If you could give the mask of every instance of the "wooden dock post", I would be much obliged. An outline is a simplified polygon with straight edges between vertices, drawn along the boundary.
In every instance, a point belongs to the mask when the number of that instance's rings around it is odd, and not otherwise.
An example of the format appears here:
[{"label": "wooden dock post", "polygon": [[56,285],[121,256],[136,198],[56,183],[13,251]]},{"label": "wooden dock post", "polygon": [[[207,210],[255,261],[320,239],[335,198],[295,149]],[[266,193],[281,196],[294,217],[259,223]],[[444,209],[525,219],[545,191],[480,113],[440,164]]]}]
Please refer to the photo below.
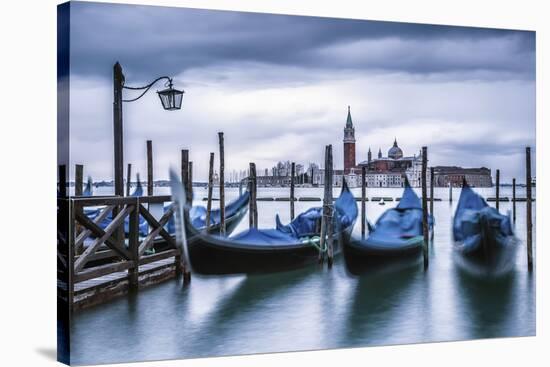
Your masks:
[{"label": "wooden dock post", "polygon": [[496,210],[499,211],[500,192],[500,171],[498,168],[496,171]]},{"label": "wooden dock post", "polygon": [[83,192],[83,165],[79,164],[75,164],[75,178],[74,195],[77,196],[82,196]]},{"label": "wooden dock post", "polygon": [[131,177],[132,165],[133,164],[129,163],[127,165],[127,172],[126,191],[126,196],[130,196],[131,182]]},{"label": "wooden dock post", "polygon": [[193,205],[193,162],[191,161],[189,162],[188,175],[188,186],[186,189],[187,197],[186,201],[188,202],[190,207]]},{"label": "wooden dock post", "polygon": [[327,203],[327,242],[327,263],[329,268],[331,268],[333,264],[333,244],[334,240],[333,236],[334,232],[334,211],[333,196],[332,191],[333,185],[333,166],[332,145],[328,145],[328,164],[327,168],[328,172]]},{"label": "wooden dock post", "polygon": [[181,149],[181,180],[183,187],[187,190],[188,181],[189,175],[188,176],[189,162],[189,152],[187,149],[183,149],[182,151]]},{"label": "wooden dock post", "polygon": [[424,241],[423,245],[423,249],[424,269],[428,269],[428,246],[429,236],[428,219],[427,196],[427,184],[426,180],[427,162],[427,147],[423,145],[422,150],[422,174],[421,178],[422,184],[422,211],[423,233]]},{"label": "wooden dock post", "polygon": [[250,162],[250,175],[249,179],[250,189],[250,201],[249,220],[250,228],[258,228],[258,223],[257,198],[257,189],[256,172],[256,168],[255,163]]},{"label": "wooden dock post", "polygon": [[365,239],[366,225],[366,166],[362,166],[361,185],[362,189],[361,194],[361,233],[362,239]]},{"label": "wooden dock post", "polygon": [[290,193],[290,219],[293,220],[295,216],[294,200],[295,200],[294,192],[295,188],[295,162],[291,162],[291,172]]},{"label": "wooden dock post", "polygon": [[326,246],[327,220],[327,208],[328,190],[327,192],[328,186],[328,177],[329,173],[328,168],[328,154],[329,146],[325,146],[325,153],[324,157],[325,159],[324,168],[325,166],[324,175],[324,188],[323,205],[321,222],[320,235],[320,248],[322,249],[319,253],[319,257],[318,259],[320,265],[324,262],[325,254],[324,250]]},{"label": "wooden dock post", "polygon": [[214,159],[214,154],[212,151],[210,154],[209,165],[208,188],[207,206],[206,219],[206,232],[208,233],[210,225],[211,211],[212,203],[213,185],[213,181]]},{"label": "wooden dock post", "polygon": [[452,184],[451,180],[450,182],[449,180],[449,202],[452,203],[453,199]]},{"label": "wooden dock post", "polygon": [[531,272],[533,268],[532,243],[532,188],[531,165],[531,151],[530,147],[526,147],[526,214],[527,236],[526,240],[527,242],[528,268]]},{"label": "wooden dock post", "polygon": [[131,291],[137,291],[139,287],[139,215],[139,197],[133,198],[135,201],[135,203],[131,213],[129,215],[129,229],[128,248],[130,256],[130,260],[133,262],[133,266],[128,271],[128,277],[129,287]]},{"label": "wooden dock post", "polygon": [[219,180],[219,194],[220,216],[220,234],[224,237],[226,233],[225,212],[225,193],[224,186],[225,182],[224,177],[224,132],[218,132],[219,146],[220,167]]},{"label": "wooden dock post", "polygon": [[60,197],[65,198],[67,195],[67,186],[66,169],[66,165],[59,165],[58,170],[58,188]]},{"label": "wooden dock post", "polygon": [[430,208],[429,213],[433,218],[434,216],[434,167],[430,167]]},{"label": "wooden dock post", "polygon": [[512,201],[513,211],[513,221],[515,224],[516,218],[516,178],[513,178],[512,183]]},{"label": "wooden dock post", "polygon": [[151,140],[147,140],[147,195],[149,196],[153,196],[153,165],[152,146],[152,142]]}]

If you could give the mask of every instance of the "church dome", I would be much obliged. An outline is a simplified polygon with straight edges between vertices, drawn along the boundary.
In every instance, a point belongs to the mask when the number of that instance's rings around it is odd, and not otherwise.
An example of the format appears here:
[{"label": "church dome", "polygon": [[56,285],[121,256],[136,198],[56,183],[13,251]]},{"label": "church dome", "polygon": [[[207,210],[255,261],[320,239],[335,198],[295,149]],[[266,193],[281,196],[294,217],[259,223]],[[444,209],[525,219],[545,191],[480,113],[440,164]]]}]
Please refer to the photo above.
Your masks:
[{"label": "church dome", "polygon": [[398,147],[396,139],[395,138],[393,145],[389,150],[388,153],[388,157],[394,159],[399,159],[403,157],[403,151]]}]

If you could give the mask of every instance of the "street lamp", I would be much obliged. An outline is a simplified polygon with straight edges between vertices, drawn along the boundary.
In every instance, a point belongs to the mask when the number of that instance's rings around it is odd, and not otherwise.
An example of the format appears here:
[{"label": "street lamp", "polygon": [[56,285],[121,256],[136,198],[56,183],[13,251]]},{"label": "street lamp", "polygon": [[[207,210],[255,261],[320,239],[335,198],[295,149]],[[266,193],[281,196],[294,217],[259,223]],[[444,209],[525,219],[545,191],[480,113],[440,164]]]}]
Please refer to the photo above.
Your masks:
[{"label": "street lamp", "polygon": [[[114,91],[113,114],[114,140],[114,159],[115,195],[124,196],[123,171],[123,129],[122,106],[123,102],[132,102],[138,100],[147,93],[154,84],[161,80],[165,80],[165,89],[157,92],[164,109],[170,111],[181,109],[181,105],[184,91],[182,90],[173,89],[172,78],[165,76],[157,78],[150,83],[142,87],[131,87],[125,85],[125,78],[120,64],[116,62],[113,68],[113,83]],[[122,89],[135,90],[142,90],[143,92],[135,98],[123,100],[122,95]]]}]

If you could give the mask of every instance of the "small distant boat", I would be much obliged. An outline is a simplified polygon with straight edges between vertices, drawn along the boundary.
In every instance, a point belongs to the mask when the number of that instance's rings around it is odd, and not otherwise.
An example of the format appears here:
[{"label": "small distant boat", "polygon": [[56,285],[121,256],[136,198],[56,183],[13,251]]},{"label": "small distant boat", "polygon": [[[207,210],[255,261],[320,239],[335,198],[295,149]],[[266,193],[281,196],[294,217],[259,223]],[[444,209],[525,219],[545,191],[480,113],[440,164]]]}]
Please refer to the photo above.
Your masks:
[{"label": "small distant boat", "polygon": [[[364,239],[353,237],[343,245],[344,258],[347,270],[353,275],[358,275],[372,268],[387,264],[388,261],[402,260],[406,258],[416,258],[421,252],[424,240],[423,236],[422,205],[418,196],[406,181],[403,195],[397,207],[385,211],[373,226],[368,222],[369,233],[368,237]],[[430,215],[429,222],[430,230],[433,226],[433,219]]]},{"label": "small distant boat", "polygon": [[384,201],[381,201],[377,204],[380,205],[386,205]]},{"label": "small distant boat", "polygon": [[[296,269],[318,261],[319,252],[327,249],[320,248],[319,227],[322,216],[322,208],[312,208],[301,214],[287,225],[283,225],[278,218],[274,229],[260,229],[252,228],[228,238],[202,233],[195,228],[189,220],[185,220],[186,234],[191,235],[194,241],[187,241],[187,252],[192,270],[197,273],[210,275],[264,273]],[[356,202],[348,186],[344,183],[340,196],[335,202],[335,230],[333,235],[335,254],[338,250],[341,238],[351,235],[357,216],[357,207]]]},{"label": "small distant boat", "polygon": [[453,220],[453,235],[455,243],[455,252],[458,264],[467,270],[477,273],[490,273],[497,275],[510,270],[514,263],[515,253],[517,245],[509,215],[502,215],[494,208],[488,205],[485,200],[471,189],[464,179],[462,190]]}]

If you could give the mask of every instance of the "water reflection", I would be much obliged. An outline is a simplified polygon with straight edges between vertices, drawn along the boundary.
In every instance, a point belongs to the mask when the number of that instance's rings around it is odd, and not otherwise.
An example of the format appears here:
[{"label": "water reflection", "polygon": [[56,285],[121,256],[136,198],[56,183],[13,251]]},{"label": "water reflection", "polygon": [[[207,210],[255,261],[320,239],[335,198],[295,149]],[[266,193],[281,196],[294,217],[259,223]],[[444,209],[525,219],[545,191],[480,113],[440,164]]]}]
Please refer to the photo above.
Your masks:
[{"label": "water reflection", "polygon": [[410,298],[404,294],[422,270],[420,266],[410,263],[400,269],[392,271],[378,271],[368,272],[357,278],[346,322],[346,328],[341,345],[356,346],[373,344],[379,344],[392,326],[392,318],[396,316],[395,313],[403,310],[402,298]]},{"label": "water reflection", "polygon": [[512,299],[518,296],[515,291],[516,287],[516,272],[510,272],[503,276],[497,277],[489,277],[476,275],[464,270],[461,266],[455,266],[455,270],[454,274],[457,294],[456,297],[459,303],[459,308],[469,322],[466,325],[467,329],[467,334],[472,338],[485,338],[496,337],[510,334],[509,326],[506,321],[514,314]]}]

